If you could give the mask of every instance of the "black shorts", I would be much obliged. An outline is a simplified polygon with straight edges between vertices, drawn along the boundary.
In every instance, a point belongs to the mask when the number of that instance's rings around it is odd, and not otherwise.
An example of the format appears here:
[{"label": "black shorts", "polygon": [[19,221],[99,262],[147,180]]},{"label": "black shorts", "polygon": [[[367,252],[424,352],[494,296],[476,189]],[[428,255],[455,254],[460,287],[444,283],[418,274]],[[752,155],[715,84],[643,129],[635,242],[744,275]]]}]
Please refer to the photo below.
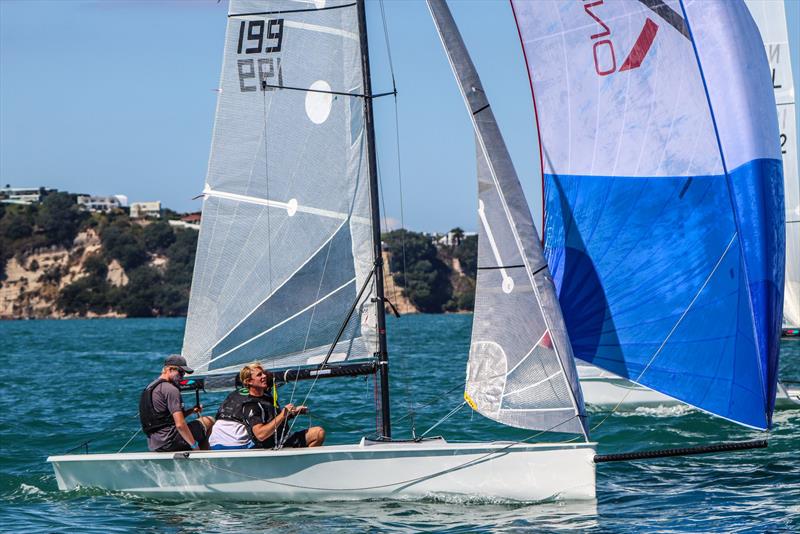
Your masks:
[{"label": "black shorts", "polygon": [[[283,444],[283,448],[301,448],[308,447],[306,436],[309,429],[304,429],[299,431],[294,432],[284,439]],[[276,436],[273,435],[262,444],[263,448],[268,449],[274,449]]]},{"label": "black shorts", "polygon": [[[192,449],[191,444],[187,443],[180,433],[177,433],[176,438],[170,443],[158,449],[157,452],[187,451]],[[206,439],[206,430],[202,423],[197,419],[188,423],[189,429],[196,442],[200,443]]]}]

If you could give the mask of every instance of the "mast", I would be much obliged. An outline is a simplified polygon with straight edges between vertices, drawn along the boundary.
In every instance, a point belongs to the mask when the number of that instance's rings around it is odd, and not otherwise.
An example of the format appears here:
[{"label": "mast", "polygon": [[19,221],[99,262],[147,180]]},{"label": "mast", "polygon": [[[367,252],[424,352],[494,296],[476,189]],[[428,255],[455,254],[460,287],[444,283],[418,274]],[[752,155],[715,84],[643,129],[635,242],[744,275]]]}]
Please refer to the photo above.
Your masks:
[{"label": "mast", "polygon": [[365,99],[365,123],[367,139],[368,157],[368,169],[370,186],[374,257],[375,280],[376,288],[377,324],[379,345],[377,355],[380,378],[382,437],[391,438],[390,408],[389,401],[389,380],[384,301],[384,283],[380,225],[380,214],[379,197],[373,116],[372,97],[365,6],[364,0],[357,0],[359,31],[361,50],[363,80]]}]

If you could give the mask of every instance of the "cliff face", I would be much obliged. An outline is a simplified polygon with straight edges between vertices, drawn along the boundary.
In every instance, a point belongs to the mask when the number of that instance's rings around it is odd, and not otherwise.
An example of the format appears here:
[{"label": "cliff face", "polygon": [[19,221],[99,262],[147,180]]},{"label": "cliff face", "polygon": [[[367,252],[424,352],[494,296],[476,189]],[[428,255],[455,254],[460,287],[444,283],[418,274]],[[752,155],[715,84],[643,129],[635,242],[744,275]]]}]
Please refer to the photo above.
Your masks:
[{"label": "cliff face", "polygon": [[[92,227],[79,231],[69,248],[59,246],[41,247],[25,253],[16,253],[7,260],[4,267],[5,279],[0,282],[0,319],[11,319],[185,315],[196,243],[196,231],[190,230],[164,230],[167,239],[148,247],[136,249],[134,241],[126,241],[113,232]],[[408,271],[404,273],[400,252],[384,251],[384,294],[401,314],[444,311],[453,312],[471,311],[475,284],[473,274],[463,267],[464,263],[452,250],[441,250],[426,244],[428,257],[413,262],[407,261]],[[141,230],[145,243],[159,236],[153,228],[131,226],[127,231],[130,235]],[[413,252],[409,245],[407,255],[411,256]],[[123,269],[120,260],[130,267]]]},{"label": "cliff face", "polygon": [[[86,276],[83,264],[86,258],[100,250],[101,246],[99,237],[95,231],[91,229],[77,234],[73,248],[50,247],[47,251],[39,251],[20,257],[12,257],[5,265],[6,278],[0,287],[0,319],[41,318],[61,318],[69,316],[56,308],[56,301],[61,290],[69,284]],[[109,267],[109,276],[120,286],[128,281],[118,264],[113,268]],[[119,316],[109,312],[108,316]]]},{"label": "cliff face", "polygon": [[[96,257],[103,252],[100,237],[94,229],[88,229],[77,234],[72,248],[54,247],[20,256],[14,256],[5,263],[5,278],[0,285],[0,320],[5,319],[69,318],[78,317],[126,317],[124,313],[112,309],[102,313],[88,311],[84,314],[66,313],[58,307],[58,299],[62,290],[73,283],[90,276],[87,261],[90,257]],[[106,281],[110,286],[117,287],[127,286],[129,279],[125,271],[117,260],[113,258],[107,266]],[[163,256],[154,255],[149,262],[153,265],[163,265],[167,262]]]}]

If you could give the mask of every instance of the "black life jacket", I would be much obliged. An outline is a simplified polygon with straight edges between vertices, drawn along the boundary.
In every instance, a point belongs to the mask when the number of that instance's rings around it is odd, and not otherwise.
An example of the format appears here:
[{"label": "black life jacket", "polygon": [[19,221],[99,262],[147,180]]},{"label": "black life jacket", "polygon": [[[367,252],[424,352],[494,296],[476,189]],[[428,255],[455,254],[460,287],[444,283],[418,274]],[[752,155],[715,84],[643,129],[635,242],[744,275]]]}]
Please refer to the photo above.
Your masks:
[{"label": "black life jacket", "polygon": [[[216,419],[235,421],[244,425],[251,440],[260,446],[266,446],[274,441],[272,436],[263,442],[259,441],[255,436],[250,426],[246,422],[246,415],[252,410],[259,412],[262,410],[265,415],[265,423],[270,421],[276,417],[279,411],[274,405],[272,398],[266,396],[256,397],[249,395],[248,390],[243,388],[232,392],[223,402],[220,406],[216,415]],[[272,449],[272,444],[267,447]]]},{"label": "black life jacket", "polygon": [[243,409],[245,404],[249,403],[254,398],[250,396],[247,389],[237,389],[226,398],[220,406],[215,418],[217,420],[226,420],[238,422],[244,424]]},{"label": "black life jacket", "polygon": [[160,379],[149,385],[142,391],[139,402],[139,413],[142,430],[148,437],[157,431],[175,425],[174,419],[168,411],[157,413],[153,405],[152,397],[154,389],[161,383],[166,383],[173,384],[169,381],[164,379]]}]

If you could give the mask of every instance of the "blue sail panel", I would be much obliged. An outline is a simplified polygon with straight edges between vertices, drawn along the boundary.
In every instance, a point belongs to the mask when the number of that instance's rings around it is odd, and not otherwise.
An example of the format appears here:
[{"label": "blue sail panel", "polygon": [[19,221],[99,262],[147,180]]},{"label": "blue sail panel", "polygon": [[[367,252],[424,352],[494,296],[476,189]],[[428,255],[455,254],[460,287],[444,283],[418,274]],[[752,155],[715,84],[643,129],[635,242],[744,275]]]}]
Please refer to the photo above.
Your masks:
[{"label": "blue sail panel", "polygon": [[684,4],[677,0],[658,2],[639,0],[563,2],[544,0],[532,3],[512,0],[529,72],[542,150],[542,172],[545,188],[545,248],[576,357],[725,418],[756,428],[769,428],[776,390],[783,280],[784,247],[782,171],[769,69],[757,29],[742,2],[714,0]]}]

